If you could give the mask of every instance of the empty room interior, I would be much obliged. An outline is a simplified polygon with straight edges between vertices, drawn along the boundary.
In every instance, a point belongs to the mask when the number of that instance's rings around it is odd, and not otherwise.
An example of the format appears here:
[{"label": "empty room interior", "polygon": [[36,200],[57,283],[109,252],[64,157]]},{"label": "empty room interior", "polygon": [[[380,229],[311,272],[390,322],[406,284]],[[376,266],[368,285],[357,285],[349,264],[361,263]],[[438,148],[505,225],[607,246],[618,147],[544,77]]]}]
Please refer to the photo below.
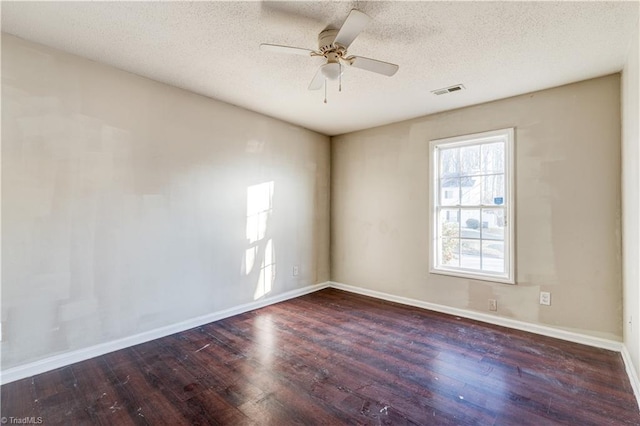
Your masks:
[{"label": "empty room interior", "polygon": [[639,2],[399,2],[379,1],[253,2],[1,2],[1,97],[1,275],[0,334],[1,422],[8,424],[183,424],[640,425],[640,147]]}]

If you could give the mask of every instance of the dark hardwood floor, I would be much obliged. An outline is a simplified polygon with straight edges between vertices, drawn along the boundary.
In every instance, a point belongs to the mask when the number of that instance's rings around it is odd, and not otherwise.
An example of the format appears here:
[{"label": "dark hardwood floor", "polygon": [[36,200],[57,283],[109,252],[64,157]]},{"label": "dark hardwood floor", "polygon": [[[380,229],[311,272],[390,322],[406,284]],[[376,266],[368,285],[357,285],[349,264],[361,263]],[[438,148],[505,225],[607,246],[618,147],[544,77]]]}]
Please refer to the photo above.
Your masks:
[{"label": "dark hardwood floor", "polygon": [[640,425],[640,415],[620,354],[612,352],[338,291],[328,289],[2,386],[2,417],[18,419],[42,420],[42,424],[163,425],[249,424],[264,425],[410,424],[415,425]]}]

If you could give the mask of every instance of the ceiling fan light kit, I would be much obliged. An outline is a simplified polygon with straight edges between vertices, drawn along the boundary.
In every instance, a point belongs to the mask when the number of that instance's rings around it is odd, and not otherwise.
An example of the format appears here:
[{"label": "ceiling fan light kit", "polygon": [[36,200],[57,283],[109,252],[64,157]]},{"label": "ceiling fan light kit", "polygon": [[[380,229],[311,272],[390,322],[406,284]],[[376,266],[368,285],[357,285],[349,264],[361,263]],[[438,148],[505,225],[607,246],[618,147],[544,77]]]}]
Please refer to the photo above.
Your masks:
[{"label": "ceiling fan light kit", "polygon": [[326,90],[327,80],[341,79],[343,71],[343,66],[358,68],[368,71],[392,77],[399,69],[398,65],[373,59],[356,56],[347,56],[347,49],[355,39],[364,29],[370,20],[369,16],[353,8],[340,29],[325,29],[318,36],[318,51],[302,48],[269,44],[260,44],[261,49],[269,51],[310,56],[322,56],[328,61],[318,69],[309,86],[308,90],[317,90],[325,87],[325,98],[324,103],[326,103]]},{"label": "ceiling fan light kit", "polygon": [[336,62],[328,63],[321,66],[321,72],[323,76],[327,79],[332,80],[336,80],[341,75],[342,71],[340,64]]}]

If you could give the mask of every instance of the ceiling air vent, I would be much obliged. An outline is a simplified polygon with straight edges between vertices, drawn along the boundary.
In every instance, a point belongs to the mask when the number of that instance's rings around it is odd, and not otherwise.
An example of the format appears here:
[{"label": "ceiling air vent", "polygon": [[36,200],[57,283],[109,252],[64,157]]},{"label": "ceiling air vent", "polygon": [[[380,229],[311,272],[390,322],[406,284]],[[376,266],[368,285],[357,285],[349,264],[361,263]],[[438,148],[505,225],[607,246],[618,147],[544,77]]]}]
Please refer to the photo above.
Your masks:
[{"label": "ceiling air vent", "polygon": [[459,85],[450,86],[450,87],[433,90],[432,93],[436,95],[441,95],[457,91],[463,90],[464,88],[465,87],[461,84],[457,84]]}]

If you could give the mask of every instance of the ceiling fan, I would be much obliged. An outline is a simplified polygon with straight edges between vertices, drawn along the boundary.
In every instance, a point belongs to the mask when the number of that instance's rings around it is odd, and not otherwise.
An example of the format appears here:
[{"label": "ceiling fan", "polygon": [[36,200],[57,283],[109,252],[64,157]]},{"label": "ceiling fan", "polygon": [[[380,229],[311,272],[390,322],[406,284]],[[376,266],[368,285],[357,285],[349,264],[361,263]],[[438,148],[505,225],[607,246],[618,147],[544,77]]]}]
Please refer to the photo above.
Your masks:
[{"label": "ceiling fan", "polygon": [[355,39],[364,29],[370,20],[369,16],[356,9],[352,9],[340,30],[332,29],[326,29],[321,32],[318,37],[319,46],[317,50],[263,43],[260,46],[262,50],[308,56],[321,56],[326,58],[326,63],[320,66],[309,86],[308,90],[317,90],[325,86],[325,104],[326,102],[326,80],[332,80],[341,79],[344,65],[369,71],[388,76],[393,76],[399,69],[399,65],[373,59],[357,56],[347,56],[347,49]]}]

